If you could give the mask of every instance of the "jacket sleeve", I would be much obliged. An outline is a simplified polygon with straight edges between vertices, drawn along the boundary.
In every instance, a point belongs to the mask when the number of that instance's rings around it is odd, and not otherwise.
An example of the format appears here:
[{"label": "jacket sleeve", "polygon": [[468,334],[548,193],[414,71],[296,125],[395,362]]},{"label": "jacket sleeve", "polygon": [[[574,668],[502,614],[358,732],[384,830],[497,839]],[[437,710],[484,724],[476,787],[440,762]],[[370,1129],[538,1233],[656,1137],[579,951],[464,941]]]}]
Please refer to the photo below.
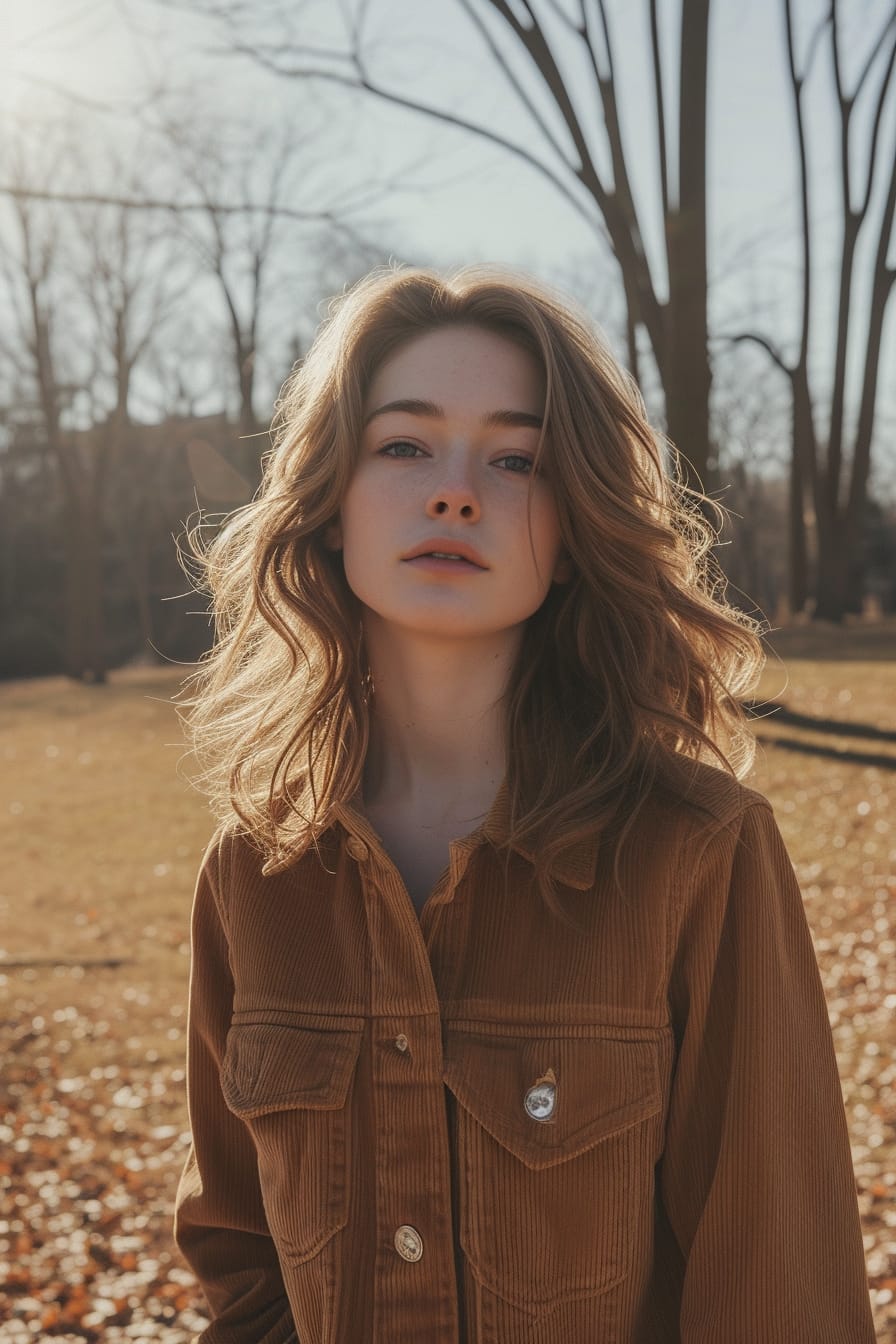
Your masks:
[{"label": "jacket sleeve", "polygon": [[692,1344],[873,1344],[874,1335],[850,1145],[833,1041],[820,974],[796,876],[769,804],[751,801],[731,833],[717,833],[698,860],[673,960],[670,995],[678,1052],[659,1182],[663,1208],[681,1255],[680,1341]]},{"label": "jacket sleeve", "polygon": [[220,914],[220,842],[213,842],[206,854],[197,881],[192,914],[192,945],[187,1048],[187,1090],[192,1143],[176,1196],[174,1238],[199,1280],[209,1305],[212,1322],[197,1338],[203,1344],[296,1344],[297,1338],[276,1251],[267,1225],[258,1178],[256,1150],[247,1128],[225,1105],[220,1084],[220,1072],[234,997],[225,929]]}]

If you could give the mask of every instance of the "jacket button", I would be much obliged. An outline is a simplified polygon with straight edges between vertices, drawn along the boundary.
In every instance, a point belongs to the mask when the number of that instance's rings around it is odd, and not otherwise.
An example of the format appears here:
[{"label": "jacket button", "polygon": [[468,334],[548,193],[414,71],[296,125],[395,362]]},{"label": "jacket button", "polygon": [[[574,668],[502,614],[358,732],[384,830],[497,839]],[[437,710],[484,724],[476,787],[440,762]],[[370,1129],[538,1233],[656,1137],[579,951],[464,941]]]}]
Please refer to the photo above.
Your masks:
[{"label": "jacket button", "polygon": [[409,1047],[408,1039],[405,1034],[401,1033],[395,1039],[395,1045],[398,1050],[405,1053]]},{"label": "jacket button", "polygon": [[541,1121],[547,1120],[551,1115],[554,1109],[556,1092],[555,1085],[549,1082],[535,1084],[525,1095],[524,1105],[527,1112],[533,1119]]},{"label": "jacket button", "polygon": [[347,850],[351,857],[359,861],[363,861],[367,859],[368,855],[368,849],[365,843],[356,837],[351,837],[347,843]]},{"label": "jacket button", "polygon": [[394,1241],[396,1249],[403,1259],[411,1262],[418,1261],[423,1255],[423,1243],[420,1235],[415,1228],[409,1225],[402,1225],[396,1231]]}]

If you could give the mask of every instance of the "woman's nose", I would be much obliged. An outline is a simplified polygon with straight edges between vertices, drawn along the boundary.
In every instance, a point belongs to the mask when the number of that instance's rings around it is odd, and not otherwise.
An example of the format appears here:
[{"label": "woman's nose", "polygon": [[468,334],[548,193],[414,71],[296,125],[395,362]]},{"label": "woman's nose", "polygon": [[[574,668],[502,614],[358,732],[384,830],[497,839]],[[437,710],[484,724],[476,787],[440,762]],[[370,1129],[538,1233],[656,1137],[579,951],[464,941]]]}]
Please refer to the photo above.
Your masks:
[{"label": "woman's nose", "polygon": [[466,518],[477,516],[480,510],[479,492],[475,481],[473,464],[460,456],[447,463],[444,471],[432,484],[427,503],[427,511],[435,517],[455,513]]},{"label": "woman's nose", "polygon": [[478,516],[480,511],[478,501],[468,492],[457,490],[442,490],[434,493],[428,502],[427,512],[434,516],[443,516],[456,514],[465,518],[472,518]]}]

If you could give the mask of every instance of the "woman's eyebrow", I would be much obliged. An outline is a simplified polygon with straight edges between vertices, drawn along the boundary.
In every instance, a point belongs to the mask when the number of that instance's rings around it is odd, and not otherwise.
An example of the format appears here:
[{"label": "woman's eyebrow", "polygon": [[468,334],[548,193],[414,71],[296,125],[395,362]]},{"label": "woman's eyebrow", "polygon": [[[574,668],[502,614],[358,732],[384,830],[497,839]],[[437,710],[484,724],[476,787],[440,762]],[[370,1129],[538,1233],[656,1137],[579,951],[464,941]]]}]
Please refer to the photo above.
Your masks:
[{"label": "woman's eyebrow", "polygon": [[[376,417],[391,412],[402,412],[424,418],[439,419],[446,419],[445,410],[434,402],[418,399],[398,399],[389,402],[371,412],[364,421],[364,428]],[[487,428],[500,427],[529,427],[541,429],[543,424],[542,417],[529,412],[509,409],[499,409],[489,412],[481,418],[482,425]]]}]

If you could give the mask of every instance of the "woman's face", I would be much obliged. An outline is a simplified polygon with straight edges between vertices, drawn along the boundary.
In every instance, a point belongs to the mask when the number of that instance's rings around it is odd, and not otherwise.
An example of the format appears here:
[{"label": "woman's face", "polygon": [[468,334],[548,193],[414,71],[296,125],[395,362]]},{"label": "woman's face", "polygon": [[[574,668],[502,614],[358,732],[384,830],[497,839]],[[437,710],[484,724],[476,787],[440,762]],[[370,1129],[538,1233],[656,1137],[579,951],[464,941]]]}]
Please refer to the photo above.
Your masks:
[{"label": "woman's face", "polygon": [[[531,540],[527,508],[529,485],[544,406],[544,379],[536,359],[512,342],[477,325],[441,327],[412,340],[384,361],[372,380],[364,410],[364,428],[357,462],[332,540],[342,545],[346,581],[365,608],[385,622],[422,634],[455,637],[481,635],[518,627],[541,606],[552,582],[570,577],[570,562],[562,555],[559,522],[551,488],[544,477],[536,475],[531,495]],[[453,541],[474,548],[480,567],[457,561],[430,562],[407,557],[417,547],[445,551]]]}]

